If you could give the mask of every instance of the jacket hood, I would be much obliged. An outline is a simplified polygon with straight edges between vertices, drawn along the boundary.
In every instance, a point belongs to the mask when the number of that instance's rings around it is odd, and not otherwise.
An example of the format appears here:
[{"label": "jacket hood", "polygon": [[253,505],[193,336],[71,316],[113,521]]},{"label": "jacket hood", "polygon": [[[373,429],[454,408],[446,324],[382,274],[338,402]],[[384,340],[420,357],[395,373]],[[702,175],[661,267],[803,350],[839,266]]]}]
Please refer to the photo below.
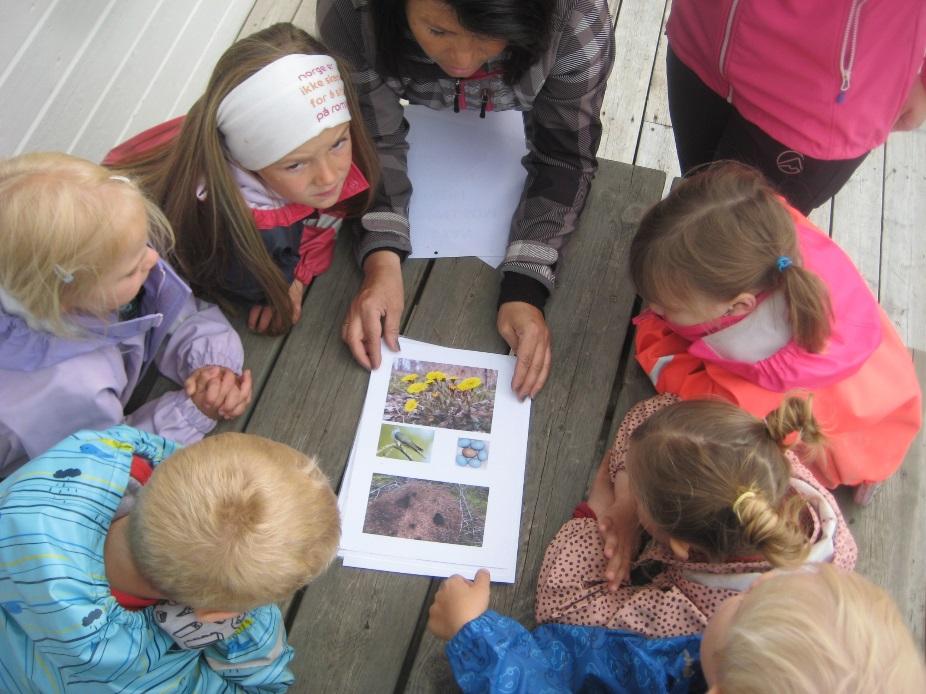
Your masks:
[{"label": "jacket hood", "polygon": [[7,295],[0,296],[0,369],[19,371],[36,371],[96,350],[106,346],[116,344],[161,325],[164,315],[160,312],[146,312],[157,299],[167,278],[176,276],[163,260],[159,260],[144,284],[147,297],[151,297],[152,302],[144,301],[142,315],[131,320],[110,322],[96,317],[82,315],[69,322],[75,329],[73,335],[59,335],[42,328],[33,328],[20,306]]},{"label": "jacket hood", "polygon": [[878,304],[862,276],[842,249],[795,210],[788,208],[796,225],[799,247],[805,268],[817,275],[827,287],[832,308],[831,333],[823,352],[813,354],[793,342],[787,318],[787,302],[779,292],[774,293],[743,321],[692,343],[688,351],[694,356],[722,366],[729,371],[769,390],[783,392],[793,388],[822,388],[840,381],[857,372],[882,342],[882,331]]}]

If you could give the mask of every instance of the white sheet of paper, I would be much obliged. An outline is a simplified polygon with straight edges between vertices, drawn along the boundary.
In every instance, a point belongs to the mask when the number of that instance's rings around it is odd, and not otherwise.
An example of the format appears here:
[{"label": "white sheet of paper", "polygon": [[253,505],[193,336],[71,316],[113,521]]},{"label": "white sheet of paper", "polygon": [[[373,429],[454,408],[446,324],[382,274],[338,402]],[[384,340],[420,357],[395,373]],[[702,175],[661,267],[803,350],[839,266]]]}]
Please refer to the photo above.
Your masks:
[{"label": "white sheet of paper", "polygon": [[[399,355],[384,349],[383,365],[372,373],[359,429],[341,487],[339,506],[342,513],[342,539],[339,553],[347,565],[437,576],[459,573],[470,576],[480,567],[490,568],[494,580],[514,582],[530,408],[529,401],[519,402],[509,387],[516,361],[509,356],[446,348],[402,338]],[[399,382],[399,376],[419,372],[419,383],[428,371],[442,371],[462,383],[464,378],[479,375],[483,386],[463,393],[432,385],[422,394],[404,393],[410,382]],[[489,458],[477,467],[457,464],[460,438],[482,442]],[[394,444],[396,430],[402,436],[410,436],[420,451]],[[415,413],[407,414],[401,404],[414,397],[424,403]]]},{"label": "white sheet of paper", "polygon": [[414,258],[477,256],[495,268],[505,259],[511,219],[521,195],[527,175],[520,159],[527,153],[522,113],[517,111],[489,112],[483,120],[476,111],[434,110],[422,105],[405,107],[405,116],[410,125],[408,163],[409,176],[413,186],[409,217]]}]

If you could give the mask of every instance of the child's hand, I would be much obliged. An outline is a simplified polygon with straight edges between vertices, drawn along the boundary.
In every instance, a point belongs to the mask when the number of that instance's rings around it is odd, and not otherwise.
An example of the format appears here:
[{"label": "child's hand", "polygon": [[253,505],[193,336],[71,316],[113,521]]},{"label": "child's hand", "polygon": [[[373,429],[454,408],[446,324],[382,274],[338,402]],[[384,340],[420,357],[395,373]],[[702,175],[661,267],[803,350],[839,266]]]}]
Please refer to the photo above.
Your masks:
[{"label": "child's hand", "polygon": [[[282,322],[269,305],[252,305],[249,311],[247,324],[249,329],[260,334],[271,333],[276,334],[282,332]],[[288,289],[288,293],[291,303],[291,324],[297,323],[301,317],[302,305],[305,290],[305,286],[300,280],[294,280]]]},{"label": "child's hand", "polygon": [[231,419],[242,414],[251,400],[252,382],[250,370],[245,370],[240,377],[233,371],[224,367],[208,366],[195,370],[184,382],[185,391],[200,411],[212,419]]},{"label": "child's hand", "polygon": [[608,561],[605,570],[608,590],[615,592],[621,585],[629,580],[631,566],[640,546],[641,530],[635,508],[629,508],[616,502],[605,514],[599,516],[599,524],[598,529],[604,543],[604,555]]},{"label": "child's hand", "polygon": [[431,633],[443,640],[451,640],[464,625],[483,614],[488,608],[490,593],[490,573],[485,569],[480,569],[472,582],[458,575],[446,579],[440,587],[430,608],[427,627]]}]

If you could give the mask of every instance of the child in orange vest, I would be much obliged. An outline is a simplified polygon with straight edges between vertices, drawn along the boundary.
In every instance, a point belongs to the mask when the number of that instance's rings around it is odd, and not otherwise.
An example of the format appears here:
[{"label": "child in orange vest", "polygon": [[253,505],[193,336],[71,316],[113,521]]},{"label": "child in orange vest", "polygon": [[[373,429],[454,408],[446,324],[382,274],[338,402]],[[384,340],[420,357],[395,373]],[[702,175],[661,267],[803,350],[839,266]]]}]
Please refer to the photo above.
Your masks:
[{"label": "child in orange vest", "polygon": [[921,396],[911,359],[898,334],[850,259],[833,241],[777,196],[756,171],[737,164],[723,164],[688,179],[644,217],[631,249],[631,270],[635,285],[649,306],[636,320],[636,357],[660,393],[673,393],[684,399],[717,395],[760,417],[775,409],[789,391],[800,389],[814,393],[814,413],[827,439],[826,454],[808,462],[819,480],[827,486],[860,485],[857,501],[867,502],[874,485],[888,478],[899,467],[921,423]]}]

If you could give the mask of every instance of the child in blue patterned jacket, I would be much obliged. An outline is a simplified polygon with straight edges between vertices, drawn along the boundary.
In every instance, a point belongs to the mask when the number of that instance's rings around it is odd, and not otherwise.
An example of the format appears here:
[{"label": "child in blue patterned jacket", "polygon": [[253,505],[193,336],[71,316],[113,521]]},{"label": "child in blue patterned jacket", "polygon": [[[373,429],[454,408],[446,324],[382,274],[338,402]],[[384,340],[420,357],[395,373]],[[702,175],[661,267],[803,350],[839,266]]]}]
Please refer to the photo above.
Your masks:
[{"label": "child in blue patterned jacket", "polygon": [[80,431],[25,465],[0,484],[0,606],[0,692],[47,692],[156,691],[210,693],[233,691],[284,692],[294,679],[286,666],[294,654],[286,642],[281,613],[275,604],[323,571],[333,558],[341,532],[335,496],[314,460],[286,446],[256,436],[230,433],[209,438],[183,449],[164,438],[121,425],[102,432]]}]

